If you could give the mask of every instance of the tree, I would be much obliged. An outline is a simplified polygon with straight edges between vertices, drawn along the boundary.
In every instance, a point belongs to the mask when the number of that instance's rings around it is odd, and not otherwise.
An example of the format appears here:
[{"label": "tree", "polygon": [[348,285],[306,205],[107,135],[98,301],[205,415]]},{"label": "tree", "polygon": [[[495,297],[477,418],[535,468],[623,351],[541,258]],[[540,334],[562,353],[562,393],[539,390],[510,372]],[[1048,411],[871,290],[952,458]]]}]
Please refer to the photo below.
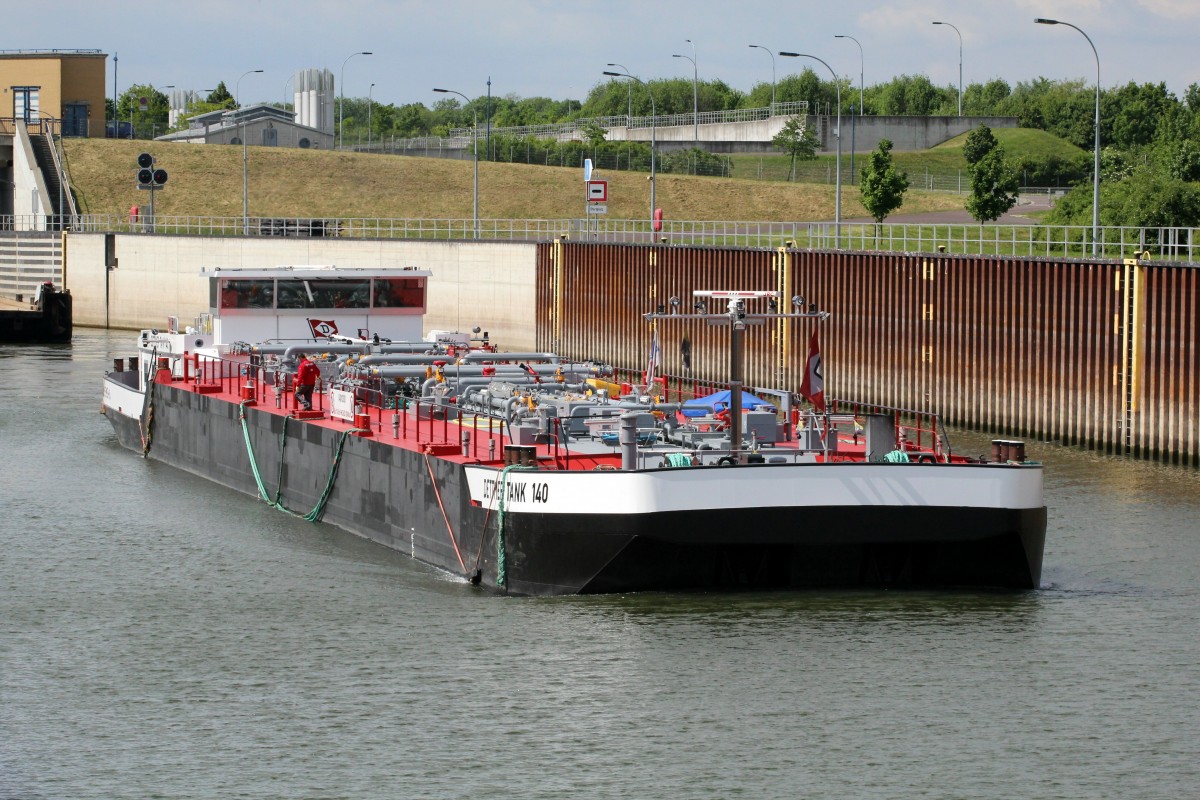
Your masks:
[{"label": "tree", "polygon": [[[1142,170],[1108,188],[1101,201],[1102,225],[1123,225],[1147,228],[1170,227],[1193,227],[1200,224],[1200,189],[1193,184],[1174,178],[1169,178],[1150,170]],[[1087,209],[1090,215],[1090,201]]]},{"label": "tree", "polygon": [[606,141],[607,130],[602,127],[593,120],[587,120],[580,125],[580,131],[586,141],[593,149],[597,148]]},{"label": "tree", "polygon": [[1008,162],[1001,147],[997,146],[969,168],[971,184],[971,194],[967,200],[966,207],[971,216],[981,223],[996,220],[1016,204],[1019,185],[1019,177],[1016,171]]},{"label": "tree", "polygon": [[986,155],[998,147],[999,143],[994,134],[988,126],[982,124],[977,128],[969,133],[963,147],[963,155],[970,167],[976,164]]},{"label": "tree", "polygon": [[816,152],[820,144],[814,131],[809,128],[801,116],[791,116],[780,131],[772,139],[773,145],[791,156],[791,174],[789,180],[795,181],[795,168],[797,159],[811,160],[816,158]]},{"label": "tree", "polygon": [[[156,135],[166,132],[169,113],[170,100],[167,95],[149,85],[133,85],[118,98],[115,111],[117,119],[131,121],[137,138],[151,138]],[[146,109],[142,110],[141,101],[144,97],[147,102]]]},{"label": "tree", "polygon": [[893,143],[884,137],[860,170],[862,202],[878,226],[891,213],[902,205],[904,195],[910,184],[906,173],[896,170],[891,154]]},{"label": "tree", "polygon": [[1004,151],[990,128],[982,124],[969,134],[963,148],[963,154],[967,161],[971,184],[971,193],[966,205],[968,211],[980,224],[997,219],[1015,205],[1020,182],[1018,172],[1005,158]]},{"label": "tree", "polygon": [[231,110],[236,108],[236,101],[228,91],[223,81],[220,81],[217,86],[208,96],[204,102],[223,107]]}]

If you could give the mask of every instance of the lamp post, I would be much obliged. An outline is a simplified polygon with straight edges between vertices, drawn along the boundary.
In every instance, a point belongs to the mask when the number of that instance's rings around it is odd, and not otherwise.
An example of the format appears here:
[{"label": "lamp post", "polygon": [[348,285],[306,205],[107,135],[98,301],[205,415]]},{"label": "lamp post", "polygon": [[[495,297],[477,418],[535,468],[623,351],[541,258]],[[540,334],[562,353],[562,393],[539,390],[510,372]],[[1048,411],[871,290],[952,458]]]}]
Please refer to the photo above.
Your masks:
[{"label": "lamp post", "polygon": [[361,51],[352,54],[345,59],[341,68],[339,80],[339,123],[338,146],[340,150],[343,145],[344,100],[344,70],[347,62],[356,55],[372,55],[371,51]]},{"label": "lamp post", "polygon": [[835,38],[843,38],[851,40],[857,45],[860,52],[860,91],[859,116],[863,114],[864,72],[864,62],[863,49],[860,42],[854,37],[847,35],[835,35]]},{"label": "lamp post", "polygon": [[371,127],[372,115],[372,96],[375,83],[371,83],[369,87],[368,98],[368,149],[371,149],[372,139],[372,131]]},{"label": "lamp post", "polygon": [[1093,187],[1093,218],[1092,251],[1093,256],[1098,255],[1099,221],[1100,146],[1100,62],[1098,54],[1093,42],[1083,30],[1070,23],[1054,19],[1036,18],[1034,23],[1049,25],[1063,25],[1075,29],[1087,40],[1093,51],[1096,62],[1097,77],[1095,95],[1094,134],[1094,164]]},{"label": "lamp post", "polygon": [[656,106],[652,91],[647,83],[627,72],[618,72],[604,71],[603,75],[614,77],[625,77],[638,82],[646,87],[652,106],[651,129],[650,198],[650,217],[653,221],[656,204],[655,200],[656,168]]},{"label": "lamp post", "polygon": [[248,214],[248,155],[245,131],[245,117],[241,111],[240,96],[240,80],[250,74],[263,73],[262,68],[245,72],[240,76],[235,84],[235,102],[237,106],[240,119],[240,129],[243,148],[243,199],[244,203],[243,214],[243,235],[249,235]]},{"label": "lamp post", "polygon": [[837,142],[836,165],[835,220],[835,248],[840,249],[841,192],[841,154],[842,150],[841,141],[841,110],[840,81],[832,68],[827,62],[813,55],[781,51],[779,55],[787,57],[800,57],[813,59],[823,64],[831,72],[837,92],[837,127],[836,131]]},{"label": "lamp post", "polygon": [[932,25],[944,25],[952,28],[958,36],[959,42],[959,79],[958,116],[962,117],[962,96],[963,92],[962,87],[962,41],[961,32],[951,23],[940,21],[933,21]]},{"label": "lamp post", "polygon": [[[289,103],[287,89],[289,84],[293,82],[295,75],[290,75],[285,82],[283,89],[283,105],[286,107]],[[291,102],[293,106],[293,120],[295,120],[296,113],[294,93]]]},{"label": "lamp post", "polygon": [[[168,130],[171,125],[171,112],[175,110],[173,98],[168,97]],[[161,87],[165,94],[165,89],[175,89],[176,85],[166,85]],[[156,124],[152,122],[152,137],[153,139],[156,132]]]},{"label": "lamp post", "polygon": [[[627,115],[628,119],[632,120],[632,114],[631,83],[627,83],[627,98],[628,110]],[[621,64],[615,63],[608,63],[607,66],[612,67],[620,67],[625,73],[629,72],[628,68]],[[631,123],[627,122],[627,126]]]},{"label": "lamp post", "polygon": [[768,53],[771,59],[772,67],[772,82],[771,86],[772,90],[771,95],[771,114],[774,113],[776,77],[774,53],[769,48],[760,45],[750,44],[749,47],[761,49]]},{"label": "lamp post", "polygon": [[[478,141],[477,110],[473,109],[474,121],[474,125],[472,131],[472,136],[474,155],[474,238],[479,239],[479,218],[478,189],[479,185],[478,178]],[[434,88],[433,91],[439,93],[450,93],[455,94],[463,98],[469,106],[471,102],[466,95],[456,91],[442,88]]]},{"label": "lamp post", "polygon": [[689,60],[693,65],[694,70],[693,75],[693,109],[694,131],[694,141],[698,143],[699,139],[698,134],[698,70],[695,45],[689,38],[685,41],[692,45],[693,53],[692,57],[680,54],[673,54],[672,58],[683,58]]}]

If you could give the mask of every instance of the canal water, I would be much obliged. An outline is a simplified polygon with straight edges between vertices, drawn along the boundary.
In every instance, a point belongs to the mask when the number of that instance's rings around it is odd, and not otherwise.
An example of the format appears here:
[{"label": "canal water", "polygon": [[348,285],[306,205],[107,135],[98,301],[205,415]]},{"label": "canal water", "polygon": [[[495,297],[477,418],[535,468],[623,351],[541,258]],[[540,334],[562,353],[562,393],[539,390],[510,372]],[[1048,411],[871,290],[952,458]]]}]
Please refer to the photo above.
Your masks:
[{"label": "canal water", "polygon": [[[100,376],[114,357],[133,355],[130,333],[81,330],[71,346],[0,349],[0,798],[573,798],[1182,798],[1200,793],[1200,474],[1030,442],[1030,455],[1047,463],[1048,531],[1043,586],[1034,592],[821,592],[786,594],[651,594],[550,599],[497,598],[328,526],[307,524],[245,497],[121,449],[100,411]],[[959,449],[986,451],[987,437],[964,436]]]}]

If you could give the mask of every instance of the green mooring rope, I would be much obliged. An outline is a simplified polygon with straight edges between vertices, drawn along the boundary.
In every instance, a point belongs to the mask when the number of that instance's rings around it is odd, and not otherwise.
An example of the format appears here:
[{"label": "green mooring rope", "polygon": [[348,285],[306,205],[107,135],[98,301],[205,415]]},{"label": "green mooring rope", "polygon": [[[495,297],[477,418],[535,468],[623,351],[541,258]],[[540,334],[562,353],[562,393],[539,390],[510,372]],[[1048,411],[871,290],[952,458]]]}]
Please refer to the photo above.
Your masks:
[{"label": "green mooring rope", "polygon": [[333,490],[345,443],[350,435],[361,430],[357,428],[347,429],[341,433],[324,490],[313,509],[307,513],[303,514],[293,511],[284,506],[281,499],[284,458],[286,447],[286,431],[288,418],[284,416],[284,422],[281,434],[281,452],[275,498],[271,498],[263,481],[254,451],[246,418],[246,402],[240,405],[239,417],[253,474],[262,500],[272,507],[276,509],[310,522],[315,522],[319,520]]},{"label": "green mooring rope", "polygon": [[507,477],[510,472],[516,470],[533,470],[537,468],[518,464],[513,464],[502,468],[499,486],[498,531],[497,536],[497,587],[505,586],[507,582],[506,557],[504,530],[505,504]]}]

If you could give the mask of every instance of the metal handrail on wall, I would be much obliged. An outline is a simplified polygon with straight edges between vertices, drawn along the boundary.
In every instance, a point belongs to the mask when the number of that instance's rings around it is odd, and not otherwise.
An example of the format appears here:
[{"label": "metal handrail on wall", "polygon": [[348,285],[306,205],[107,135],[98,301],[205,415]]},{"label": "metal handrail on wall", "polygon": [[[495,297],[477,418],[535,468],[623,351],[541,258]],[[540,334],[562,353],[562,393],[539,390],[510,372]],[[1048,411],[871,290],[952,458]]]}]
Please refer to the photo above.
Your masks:
[{"label": "metal handrail on wall", "polygon": [[[587,220],[569,219],[505,219],[479,220],[480,238],[485,240],[534,242],[562,239],[600,243],[719,246],[761,248],[836,249],[837,235],[834,222],[789,222],[694,220],[665,221],[657,232],[648,220],[611,218]],[[1092,226],[1008,225],[842,222],[840,236],[843,249],[886,252],[909,252],[1059,258],[1087,258],[1090,254]],[[473,240],[474,219],[286,218],[250,218],[251,237],[328,237],[349,239]],[[1101,227],[1099,252],[1105,258],[1123,258],[1148,252],[1152,258],[1185,262],[1200,261],[1200,228],[1170,227]],[[158,234],[201,236],[243,236],[243,218],[158,215],[155,228]],[[145,220],[113,214],[79,214],[72,230],[99,233],[150,233]],[[0,229],[29,222],[24,217],[0,217]]]}]

